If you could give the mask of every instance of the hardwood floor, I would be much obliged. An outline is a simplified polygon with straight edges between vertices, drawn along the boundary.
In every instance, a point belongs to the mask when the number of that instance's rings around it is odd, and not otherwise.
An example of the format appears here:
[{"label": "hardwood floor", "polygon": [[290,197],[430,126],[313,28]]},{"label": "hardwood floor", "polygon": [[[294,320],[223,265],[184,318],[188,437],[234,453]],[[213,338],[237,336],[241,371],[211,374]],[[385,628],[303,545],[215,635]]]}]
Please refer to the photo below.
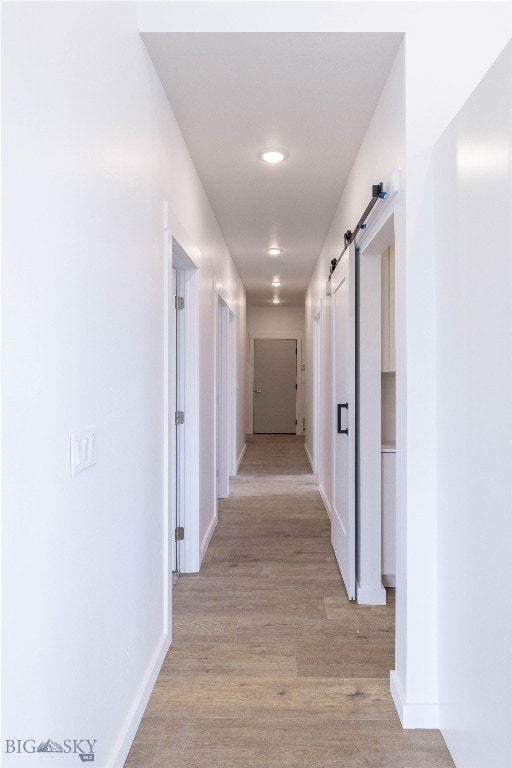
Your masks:
[{"label": "hardwood floor", "polygon": [[247,450],[238,478],[231,482],[231,498],[219,503],[219,522],[199,575],[180,576],[173,592],[173,641],[125,766],[131,768],[453,768],[453,764],[439,731],[402,731],[389,691],[389,672],[394,666],[394,602],[392,594],[387,607],[364,607],[348,602],[330,543],[329,523],[305,455],[303,438],[292,436],[249,436]]}]

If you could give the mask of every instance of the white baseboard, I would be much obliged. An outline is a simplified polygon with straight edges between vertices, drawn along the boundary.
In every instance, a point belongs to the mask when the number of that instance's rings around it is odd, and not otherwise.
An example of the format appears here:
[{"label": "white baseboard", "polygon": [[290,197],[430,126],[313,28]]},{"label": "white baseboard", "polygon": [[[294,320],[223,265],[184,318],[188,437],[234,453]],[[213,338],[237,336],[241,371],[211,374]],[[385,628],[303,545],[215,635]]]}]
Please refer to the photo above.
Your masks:
[{"label": "white baseboard", "polygon": [[356,582],[356,591],[357,603],[361,605],[386,605],[386,591],[382,585],[371,588],[363,588]]},{"label": "white baseboard", "polygon": [[239,457],[237,461],[236,469],[237,473],[238,473],[240,466],[245,454],[247,448],[247,444],[245,442],[244,445],[242,449]]},{"label": "white baseboard", "polygon": [[213,518],[201,544],[200,560],[202,561],[217,525],[218,520],[218,516],[217,515]]},{"label": "white baseboard", "polygon": [[331,519],[332,521],[332,513],[331,508],[325,493],[322,487],[319,484],[319,489],[318,489],[323,502],[327,513],[330,520]]},{"label": "white baseboard", "polygon": [[399,718],[404,729],[439,729],[439,704],[434,702],[407,702],[402,685],[395,670],[392,670],[390,674],[390,690]]},{"label": "white baseboard", "polygon": [[141,721],[170,644],[170,635],[164,634],[156,650],[128,714],[117,742],[111,754],[111,759],[104,764],[114,768],[123,768],[125,762]]},{"label": "white baseboard", "polygon": [[306,454],[307,457],[312,470],[313,474],[315,473],[313,462],[310,452],[306,443],[305,442],[304,446]]},{"label": "white baseboard", "polygon": [[383,574],[382,577],[382,583],[384,587],[395,588],[396,588],[396,575],[394,574]]}]

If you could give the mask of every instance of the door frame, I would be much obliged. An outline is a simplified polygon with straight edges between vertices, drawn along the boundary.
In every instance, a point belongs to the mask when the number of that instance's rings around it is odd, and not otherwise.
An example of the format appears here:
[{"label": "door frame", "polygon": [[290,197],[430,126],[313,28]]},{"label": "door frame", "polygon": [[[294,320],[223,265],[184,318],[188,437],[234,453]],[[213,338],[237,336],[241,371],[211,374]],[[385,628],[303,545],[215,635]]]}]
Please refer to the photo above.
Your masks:
[{"label": "door frame", "polygon": [[321,463],[320,451],[321,439],[320,431],[321,415],[321,375],[322,371],[321,362],[322,338],[322,299],[320,299],[317,309],[313,316],[312,353],[313,404],[312,413],[312,456],[308,456],[314,474],[319,474]]},{"label": "door frame", "polygon": [[359,604],[382,605],[386,603],[386,591],[382,584],[382,519],[381,496],[381,276],[380,263],[381,255],[391,243],[395,242],[395,218],[400,181],[398,172],[395,171],[386,199],[371,218],[357,245],[359,278],[358,305],[359,342],[358,347],[358,454],[359,464],[357,521],[358,529],[358,560],[357,579]]},{"label": "door frame", "polygon": [[[166,319],[166,367],[167,395],[166,466],[168,519],[167,538],[170,544],[174,533],[174,520],[178,517],[185,530],[185,539],[180,543],[179,564],[181,573],[198,572],[200,563],[199,528],[199,478],[197,470],[199,463],[199,338],[198,315],[198,271],[195,263],[168,229],[168,261],[165,309]],[[178,466],[176,462],[176,447],[177,428],[174,417],[175,413],[176,350],[173,340],[176,336],[172,268],[182,271],[185,305],[183,311],[183,346],[181,358],[183,362],[182,380],[183,386],[183,408],[185,415],[185,423],[179,427],[183,431],[182,440],[182,453]],[[172,508],[175,497],[175,467],[181,478],[183,509],[178,513]],[[172,559],[168,557],[168,571],[172,566]]]},{"label": "door frame", "polygon": [[179,572],[184,558],[183,541],[173,541],[173,533],[179,525],[185,525],[184,448],[184,440],[185,436],[184,425],[177,427],[176,422],[172,420],[173,411],[184,410],[184,388],[185,382],[183,361],[185,357],[185,330],[186,324],[180,316],[181,311],[173,311],[172,300],[178,296],[184,296],[184,270],[178,268],[172,263],[172,288],[170,296],[171,302],[170,313],[171,349],[174,341],[174,353],[172,361],[170,384],[169,425],[171,429],[171,455],[169,497],[172,514],[170,532],[170,543],[173,551],[171,560],[173,573]]},{"label": "door frame", "polygon": [[217,294],[216,331],[216,370],[215,383],[216,387],[215,408],[216,456],[215,464],[216,468],[216,481],[215,498],[228,498],[230,473],[232,437],[232,424],[230,402],[230,395],[232,390],[230,358],[231,346],[229,317],[231,313],[227,304],[220,294]]},{"label": "door frame", "polygon": [[[214,412],[214,432],[215,438],[213,442],[214,460],[213,485],[214,513],[212,522],[200,545],[200,559],[204,556],[218,521],[218,498],[228,498],[230,477],[235,477],[237,473],[237,424],[238,366],[238,349],[236,304],[217,281],[217,277],[213,274],[212,283],[212,318],[214,346],[214,359],[213,394]],[[221,428],[222,464],[222,478],[217,479],[217,469],[219,462],[219,425]],[[222,319],[222,352],[219,356],[219,315]],[[220,403],[217,402],[217,392],[221,375],[221,392]]]}]

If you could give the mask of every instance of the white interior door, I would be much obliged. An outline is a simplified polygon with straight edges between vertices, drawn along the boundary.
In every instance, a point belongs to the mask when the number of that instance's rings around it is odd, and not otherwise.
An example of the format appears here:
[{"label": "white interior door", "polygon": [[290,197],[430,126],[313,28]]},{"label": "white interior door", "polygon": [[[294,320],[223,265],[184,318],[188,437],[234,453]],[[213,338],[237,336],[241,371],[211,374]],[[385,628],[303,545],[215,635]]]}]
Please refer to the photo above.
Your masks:
[{"label": "white interior door", "polygon": [[353,243],[339,263],[331,279],[332,315],[333,325],[334,393],[334,489],[333,512],[331,523],[331,540],[349,599],[356,599],[356,524],[355,485],[356,460],[355,441],[356,407],[355,398],[356,388],[355,361],[356,333],[355,292],[355,247]]},{"label": "white interior door", "polygon": [[253,430],[255,434],[296,434],[297,355],[297,339],[254,339],[254,369]]}]

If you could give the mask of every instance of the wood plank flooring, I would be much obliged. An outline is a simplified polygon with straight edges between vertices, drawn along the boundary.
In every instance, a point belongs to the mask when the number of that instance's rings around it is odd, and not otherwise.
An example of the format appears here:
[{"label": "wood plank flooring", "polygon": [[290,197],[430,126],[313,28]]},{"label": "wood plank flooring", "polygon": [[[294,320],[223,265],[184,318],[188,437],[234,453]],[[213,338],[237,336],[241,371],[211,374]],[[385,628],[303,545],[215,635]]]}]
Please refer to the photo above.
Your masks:
[{"label": "wood plank flooring", "polygon": [[231,482],[230,499],[219,502],[219,522],[199,574],[180,577],[173,591],[173,641],[127,761],[126,768],[402,768],[453,768],[453,764],[439,731],[402,731],[389,691],[389,672],[394,666],[394,602],[392,593],[387,607],[364,607],[348,602],[330,543],[328,520],[305,455],[303,438],[292,436],[251,436],[238,478]]}]

